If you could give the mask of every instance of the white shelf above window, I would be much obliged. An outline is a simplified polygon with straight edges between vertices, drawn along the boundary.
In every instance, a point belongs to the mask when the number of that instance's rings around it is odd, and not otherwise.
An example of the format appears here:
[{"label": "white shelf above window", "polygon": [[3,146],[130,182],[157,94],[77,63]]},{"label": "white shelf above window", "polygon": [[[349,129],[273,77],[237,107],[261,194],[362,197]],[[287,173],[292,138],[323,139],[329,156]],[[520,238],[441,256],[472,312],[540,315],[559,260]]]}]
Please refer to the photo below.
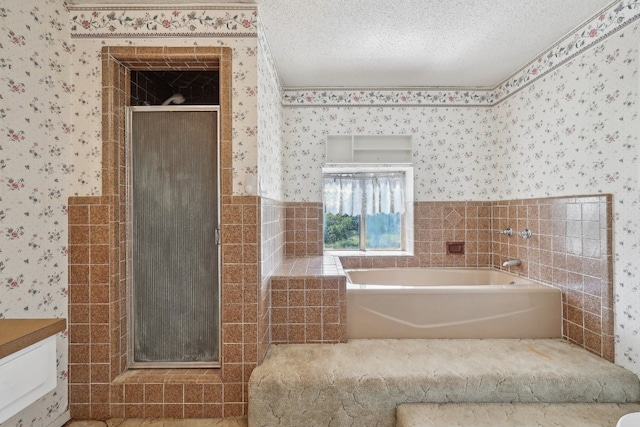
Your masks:
[{"label": "white shelf above window", "polygon": [[406,164],[412,163],[413,151],[413,139],[412,135],[328,135],[326,143],[326,163],[363,163]]}]

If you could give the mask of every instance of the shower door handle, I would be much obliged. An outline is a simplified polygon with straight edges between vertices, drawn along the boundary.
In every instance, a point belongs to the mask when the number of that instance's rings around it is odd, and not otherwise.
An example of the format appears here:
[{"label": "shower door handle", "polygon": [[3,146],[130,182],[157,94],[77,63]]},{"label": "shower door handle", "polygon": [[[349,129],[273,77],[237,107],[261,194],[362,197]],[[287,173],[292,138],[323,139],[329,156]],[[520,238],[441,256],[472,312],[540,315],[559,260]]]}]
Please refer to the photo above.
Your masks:
[{"label": "shower door handle", "polygon": [[220,229],[215,229],[214,237],[216,246],[221,244],[220,237]]}]

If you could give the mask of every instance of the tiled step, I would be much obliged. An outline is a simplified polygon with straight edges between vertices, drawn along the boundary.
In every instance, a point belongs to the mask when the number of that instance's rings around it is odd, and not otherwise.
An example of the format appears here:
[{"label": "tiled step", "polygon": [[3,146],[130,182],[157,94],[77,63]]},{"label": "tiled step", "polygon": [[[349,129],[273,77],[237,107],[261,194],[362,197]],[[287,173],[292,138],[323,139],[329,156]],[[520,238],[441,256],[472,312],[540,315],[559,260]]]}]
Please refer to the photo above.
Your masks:
[{"label": "tiled step", "polygon": [[249,381],[249,426],[394,426],[397,406],[404,403],[493,402],[623,403],[636,402],[640,399],[640,383],[636,375],[562,340],[382,340],[352,340],[344,344],[288,344],[271,346],[263,363],[254,370]]},{"label": "tiled step", "polygon": [[396,427],[498,427],[531,426],[594,427],[615,427],[618,420],[625,414],[640,411],[640,404],[634,403],[623,404],[609,403],[456,403],[436,404],[424,403],[422,404],[405,404],[398,407],[396,416],[397,420]]}]

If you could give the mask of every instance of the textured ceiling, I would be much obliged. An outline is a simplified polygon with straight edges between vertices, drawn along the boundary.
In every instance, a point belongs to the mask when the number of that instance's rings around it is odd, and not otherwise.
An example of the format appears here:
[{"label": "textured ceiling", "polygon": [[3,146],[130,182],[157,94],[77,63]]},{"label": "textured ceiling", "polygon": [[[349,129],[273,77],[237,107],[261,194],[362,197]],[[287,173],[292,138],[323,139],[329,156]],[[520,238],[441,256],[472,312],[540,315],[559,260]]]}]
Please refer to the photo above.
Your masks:
[{"label": "textured ceiling", "polygon": [[447,0],[263,0],[258,9],[283,87],[422,87],[426,86],[455,87],[494,87],[611,3],[611,0]]},{"label": "textured ceiling", "polygon": [[[236,0],[230,3],[258,4],[259,13],[280,79],[285,88],[322,88],[479,87],[494,87],[602,10],[612,4],[611,0],[310,0]],[[223,0],[71,0],[70,4],[83,5],[130,4],[154,5],[230,4]]]}]

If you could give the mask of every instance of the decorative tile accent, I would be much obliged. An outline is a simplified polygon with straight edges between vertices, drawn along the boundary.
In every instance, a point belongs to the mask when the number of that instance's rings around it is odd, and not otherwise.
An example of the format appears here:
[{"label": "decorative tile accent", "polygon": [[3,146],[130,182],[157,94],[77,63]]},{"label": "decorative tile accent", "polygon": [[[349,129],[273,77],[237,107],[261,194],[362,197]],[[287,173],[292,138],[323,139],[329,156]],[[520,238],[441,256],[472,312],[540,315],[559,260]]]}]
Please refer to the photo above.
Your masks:
[{"label": "decorative tile accent", "polygon": [[[414,202],[414,256],[378,256],[373,252],[364,256],[340,256],[341,261],[344,268],[366,268],[405,267],[440,267],[449,266],[472,267],[487,267],[491,265],[491,202]],[[465,242],[465,256],[447,254],[446,241],[456,241]],[[322,246],[322,233],[317,244]],[[321,212],[321,203],[318,208]]]},{"label": "decorative tile accent", "polygon": [[446,219],[449,224],[454,227],[460,223],[460,222],[463,218],[456,210],[452,210],[451,212],[446,215]]}]

